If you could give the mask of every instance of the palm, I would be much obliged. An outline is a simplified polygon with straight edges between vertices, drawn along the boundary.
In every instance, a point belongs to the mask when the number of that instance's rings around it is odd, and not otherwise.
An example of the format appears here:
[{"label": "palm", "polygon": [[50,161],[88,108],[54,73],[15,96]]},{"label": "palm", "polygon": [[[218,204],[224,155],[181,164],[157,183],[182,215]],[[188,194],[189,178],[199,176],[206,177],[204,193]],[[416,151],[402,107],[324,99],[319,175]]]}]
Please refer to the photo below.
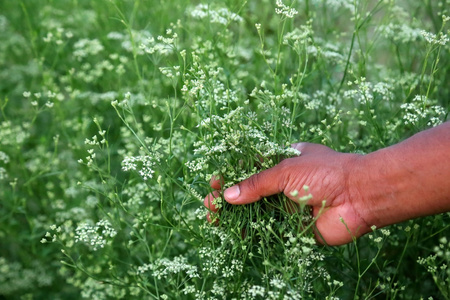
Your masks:
[{"label": "palm", "polygon": [[[254,175],[235,186],[239,186],[239,194],[236,198],[232,197],[230,192],[227,200],[227,190],[224,194],[226,200],[233,204],[248,204],[259,200],[264,197],[283,192],[288,197],[294,201],[298,201],[302,197],[310,193],[313,197],[306,203],[312,207],[313,216],[317,218],[316,225],[316,236],[318,241],[329,245],[338,245],[350,242],[353,238],[368,232],[370,228],[360,216],[354,207],[353,202],[359,195],[356,188],[349,181],[355,161],[359,159],[360,155],[338,153],[323,145],[304,143],[300,143],[292,146],[303,153],[297,157],[286,159],[276,166]],[[211,204],[213,198],[220,196],[216,190],[205,198],[205,205],[213,211],[217,209]],[[217,180],[213,180],[210,185],[217,190],[221,189],[222,184]],[[297,196],[292,196],[294,191],[298,192]],[[307,192],[304,188],[305,186],[309,188]]]},{"label": "palm", "polygon": [[[291,174],[283,192],[289,196],[291,190],[298,190],[305,185],[311,188],[309,190],[313,198],[307,202],[313,209],[313,216],[317,218],[316,225],[316,235],[319,242],[331,245],[345,244],[352,241],[352,237],[357,237],[365,233],[370,229],[354,208],[352,200],[358,195],[354,192],[352,193],[353,188],[348,181],[352,169],[351,164],[360,157],[359,155],[338,153],[322,145],[304,143],[293,145],[297,149],[302,152],[301,156],[289,159],[282,163],[287,165],[287,172]],[[295,201],[296,199],[291,196],[289,197]]]}]

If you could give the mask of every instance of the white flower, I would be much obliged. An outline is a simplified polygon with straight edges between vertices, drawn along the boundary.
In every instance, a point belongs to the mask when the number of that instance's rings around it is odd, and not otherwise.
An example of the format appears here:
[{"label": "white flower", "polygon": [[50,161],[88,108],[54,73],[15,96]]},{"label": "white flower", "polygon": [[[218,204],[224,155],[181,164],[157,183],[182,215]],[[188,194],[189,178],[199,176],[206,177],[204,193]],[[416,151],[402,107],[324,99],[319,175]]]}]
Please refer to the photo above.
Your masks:
[{"label": "white flower", "polygon": [[444,46],[449,40],[448,36],[447,35],[440,32],[439,35],[438,35],[422,30],[420,33],[428,43],[433,44],[438,44]]},{"label": "white flower", "polygon": [[122,162],[122,170],[127,171],[131,171],[129,170],[137,171],[138,169],[138,174],[145,180],[152,178],[155,171],[152,169],[155,165],[159,158],[147,156],[126,156]]},{"label": "white flower", "polygon": [[277,8],[275,8],[275,12],[278,14],[285,16],[287,18],[293,18],[297,13],[298,15],[298,11],[295,9],[285,5],[282,1],[283,0],[277,0],[276,2]]},{"label": "white flower", "polygon": [[199,4],[190,12],[191,16],[197,19],[208,19],[212,23],[218,23],[226,25],[231,21],[241,22],[244,20],[240,16],[234,13],[230,12],[227,8],[223,8],[213,9],[208,5],[204,4]]},{"label": "white flower", "polygon": [[108,239],[112,238],[118,233],[112,226],[110,222],[106,220],[101,220],[94,225],[94,226],[84,223],[78,226],[75,231],[75,242],[80,242],[84,243],[90,247],[95,251],[99,249],[104,247],[107,243]]}]

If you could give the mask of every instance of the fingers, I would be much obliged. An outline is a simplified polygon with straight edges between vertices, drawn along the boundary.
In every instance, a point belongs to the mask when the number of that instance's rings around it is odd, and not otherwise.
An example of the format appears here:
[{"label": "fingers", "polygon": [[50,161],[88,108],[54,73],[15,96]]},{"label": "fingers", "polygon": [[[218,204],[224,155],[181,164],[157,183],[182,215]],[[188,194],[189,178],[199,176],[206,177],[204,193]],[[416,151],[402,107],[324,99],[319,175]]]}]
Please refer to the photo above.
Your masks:
[{"label": "fingers", "polygon": [[207,195],[204,200],[204,206],[208,208],[211,211],[209,212],[208,212],[206,216],[207,220],[209,223],[214,222],[216,226],[218,223],[218,219],[215,217],[213,220],[211,217],[211,212],[217,212],[218,210],[213,203],[214,199],[221,197],[218,191],[213,191],[213,192]]},{"label": "fingers", "polygon": [[281,163],[276,166],[254,175],[236,185],[226,189],[224,192],[224,197],[226,201],[232,204],[248,204],[259,200],[263,197],[265,197],[283,192],[286,185],[284,167],[284,163]]},{"label": "fingers", "polygon": [[[261,198],[284,192],[290,192],[289,188],[302,189],[301,178],[293,178],[299,176],[292,176],[292,172],[299,169],[300,165],[294,166],[291,159],[286,159],[274,167],[263,171],[250,177],[247,179],[233,186],[226,189],[223,194],[226,201],[232,204],[246,204],[258,201]],[[308,156],[311,154],[334,152],[333,150],[323,145],[303,142],[301,143],[293,144],[292,147],[302,152],[301,157]],[[219,176],[213,176],[210,183],[211,187],[217,190],[221,190],[224,184],[223,177]],[[287,197],[292,197],[287,193]],[[205,205],[207,203],[205,198]],[[209,209],[216,211],[215,209]]]},{"label": "fingers", "polygon": [[218,175],[213,175],[210,181],[210,185],[213,189],[217,190],[221,190],[224,185],[224,180],[222,176]]},{"label": "fingers", "polygon": [[217,212],[218,210],[213,203],[214,199],[219,198],[220,198],[220,195],[218,191],[213,191],[213,192],[207,195],[204,200],[204,206],[208,208],[209,210],[213,212]]},{"label": "fingers", "polygon": [[[224,183],[223,177],[219,176],[213,176],[210,181],[210,186],[216,190],[212,192],[205,197],[204,202],[204,206],[210,210],[211,211],[207,213],[206,219],[207,217],[208,222],[214,222],[211,218],[211,212],[218,212],[218,208],[213,204],[214,199],[215,199],[220,197],[219,190],[221,190]],[[217,222],[217,220],[214,221]]]}]

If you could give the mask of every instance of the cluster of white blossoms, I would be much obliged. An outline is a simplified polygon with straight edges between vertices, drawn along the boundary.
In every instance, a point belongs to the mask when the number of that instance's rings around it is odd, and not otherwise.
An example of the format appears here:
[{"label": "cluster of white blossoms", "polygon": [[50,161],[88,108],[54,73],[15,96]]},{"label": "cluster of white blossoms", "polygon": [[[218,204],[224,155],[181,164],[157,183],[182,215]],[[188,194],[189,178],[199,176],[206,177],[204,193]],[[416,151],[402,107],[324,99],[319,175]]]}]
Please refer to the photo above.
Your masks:
[{"label": "cluster of white blossoms", "polygon": [[141,156],[127,156],[123,159],[122,164],[122,171],[138,171],[138,174],[145,180],[153,178],[154,171],[154,167],[159,160],[157,157],[146,155]]},{"label": "cluster of white blossoms", "polygon": [[180,66],[175,66],[171,67],[160,67],[159,69],[162,74],[168,78],[176,78],[180,76],[181,74],[180,70]]},{"label": "cluster of white blossoms", "polygon": [[70,31],[65,31],[67,30],[62,27],[56,27],[58,28],[49,29],[52,31],[47,32],[46,36],[42,38],[45,43],[49,43],[53,42],[58,46],[62,45],[70,39],[73,38],[74,34]]},{"label": "cluster of white blossoms", "polygon": [[[38,92],[33,93],[33,94],[29,91],[24,91],[22,94],[24,98],[28,99],[29,100],[31,105],[35,107],[39,107],[40,106],[39,110],[41,110],[45,108],[49,109],[53,107],[54,105],[54,100],[62,101],[65,99],[64,95],[60,92],[56,93],[51,91],[48,91],[44,93]],[[39,104],[46,100],[45,104],[40,105]]]},{"label": "cluster of white blossoms", "polygon": [[309,22],[305,25],[301,25],[300,28],[296,28],[292,31],[287,33],[283,36],[283,43],[284,45],[288,45],[290,46],[299,53],[300,50],[306,45],[308,45],[312,43],[313,30],[310,22]]},{"label": "cluster of white blossoms", "polygon": [[[258,155],[262,160],[258,162],[260,169],[270,168],[278,162],[271,160],[275,156],[286,156],[288,157],[300,154],[298,150],[280,145],[270,140],[270,136],[255,123],[255,116],[250,113],[246,113],[243,107],[239,107],[222,116],[213,115],[208,119],[202,120],[198,127],[205,127],[206,132],[204,136],[194,143],[194,152],[196,158],[186,163],[191,172],[203,171],[205,178],[211,176],[211,171],[214,167],[217,172],[226,177],[229,184],[245,179],[256,173],[258,169],[255,164]],[[248,158],[248,153],[254,154],[255,158]],[[215,128],[214,132],[208,131],[208,128]],[[243,157],[244,158],[252,162],[246,162],[242,161]],[[267,127],[272,128],[272,125],[267,124]],[[241,164],[235,164],[237,163],[241,158]]]},{"label": "cluster of white blossoms", "polygon": [[75,57],[80,61],[82,60],[81,59],[91,55],[95,55],[104,50],[104,47],[98,39],[80,39],[75,43],[74,48],[75,49],[73,53],[74,57]]},{"label": "cluster of white blossoms", "polygon": [[[215,249],[208,247],[201,247],[198,251],[202,264],[202,269],[207,272],[213,275],[218,276],[222,275],[222,270],[227,262],[227,257],[229,257],[230,253],[229,249],[222,249],[218,247]],[[219,230],[212,230],[212,234],[217,234]]]},{"label": "cluster of white blossoms", "polygon": [[400,107],[403,111],[403,119],[405,124],[418,125],[421,120],[427,120],[427,125],[435,127],[443,122],[443,120],[447,113],[445,109],[439,105],[430,105],[433,101],[429,100],[424,96],[416,95],[410,103],[403,103]]},{"label": "cluster of white blossoms", "polygon": [[398,24],[390,23],[386,25],[381,25],[378,29],[381,34],[386,38],[390,39],[396,42],[400,42],[404,43],[413,42],[417,40],[421,35],[421,30],[417,28],[413,28],[405,24]]},{"label": "cluster of white blossoms", "polygon": [[[129,32],[125,32],[125,33],[113,31],[107,34],[107,39],[113,40],[121,42],[121,47],[130,53],[134,52],[138,55],[153,54],[155,53],[164,56],[168,55],[173,53],[173,47],[172,45],[175,41],[177,37],[177,33],[173,33],[173,29],[168,29],[166,33],[170,32],[170,36],[164,37],[159,35],[156,39],[149,30],[132,30]],[[136,44],[139,47],[135,47]]]},{"label": "cluster of white blossoms", "polygon": [[[123,36],[121,45],[123,49],[124,49],[131,53],[135,50],[137,54],[141,55],[145,54],[142,48],[135,49],[133,44],[131,41],[133,40],[136,45],[140,45],[153,38],[152,34],[149,31],[145,30],[141,30],[139,31],[131,30],[132,39],[131,40],[130,33],[127,33]],[[113,35],[108,34],[108,38],[109,37],[113,38],[115,36]]]},{"label": "cluster of white blossoms", "polygon": [[20,261],[11,261],[6,257],[0,256],[0,291],[2,298],[10,298],[9,295],[17,295],[21,293],[25,290],[30,290],[31,287],[35,286],[40,289],[49,289],[54,283],[54,278],[51,274],[48,267],[39,260],[33,259],[30,265],[27,266],[26,264]]},{"label": "cluster of white blossoms", "polygon": [[425,258],[421,257],[418,257],[417,262],[418,264],[422,265],[428,269],[426,270],[434,276],[432,277],[441,277],[441,280],[448,282],[450,275],[450,242],[445,236],[439,239],[439,245],[435,246],[433,250],[434,254],[432,254]]},{"label": "cluster of white blossoms", "polygon": [[30,133],[27,129],[29,125],[28,123],[24,123],[19,125],[14,124],[9,120],[0,123],[0,146],[7,146],[20,145],[24,143],[30,135]]},{"label": "cluster of white blossoms", "polygon": [[[293,290],[287,290],[284,294],[279,292],[285,288],[285,283],[280,285],[281,281],[277,279],[270,279],[270,288],[264,286],[258,285],[251,285],[243,286],[243,290],[241,293],[240,298],[245,299],[269,299],[273,300],[277,299],[290,300],[299,300],[303,298],[297,291]],[[280,288],[280,286],[284,286]]]},{"label": "cluster of white blossoms", "polygon": [[8,174],[5,168],[1,167],[0,168],[0,180],[2,180],[8,178]]},{"label": "cluster of white blossoms", "polygon": [[192,65],[184,76],[184,82],[181,91],[186,101],[195,101],[198,106],[203,110],[209,112],[211,106],[225,109],[230,106],[230,104],[238,101],[237,91],[228,87],[219,79],[224,72],[223,68],[215,64],[207,65],[203,65],[200,56],[195,53],[192,53]]},{"label": "cluster of white blossoms", "polygon": [[143,275],[150,271],[151,271],[152,275],[158,279],[166,279],[172,276],[179,276],[181,272],[190,278],[199,278],[197,267],[189,264],[186,257],[182,256],[178,256],[171,259],[166,258],[158,259],[154,263],[146,264],[138,267],[136,274],[139,275]]},{"label": "cluster of white blossoms", "polygon": [[450,39],[449,39],[448,35],[441,32],[438,34],[436,34],[422,30],[420,33],[427,42],[434,45],[438,45],[445,46]]},{"label": "cluster of white blossoms", "polygon": [[238,22],[242,22],[243,18],[236,14],[230,11],[226,8],[220,8],[214,9],[206,4],[200,4],[190,11],[190,15],[194,18],[199,19],[208,19],[212,23],[218,23],[226,25],[232,21]]},{"label": "cluster of white blossoms", "polygon": [[9,163],[10,159],[10,158],[5,152],[1,151],[0,152],[0,161],[1,161],[5,164]]},{"label": "cluster of white blossoms", "polygon": [[298,12],[297,10],[291,7],[284,4],[282,0],[277,0],[276,3],[277,8],[275,8],[275,12],[278,14],[283,16],[287,18],[293,18]]},{"label": "cluster of white blossoms", "polygon": [[344,92],[344,98],[350,98],[362,104],[371,103],[375,99],[377,99],[385,101],[389,101],[393,99],[394,95],[392,91],[394,88],[390,83],[384,82],[379,82],[375,84],[368,81],[363,76],[358,80],[350,81],[346,84],[349,86],[355,85],[356,87],[355,89],[351,89]]},{"label": "cluster of white blossoms", "polygon": [[109,238],[113,238],[117,233],[117,232],[112,226],[110,222],[106,220],[101,220],[94,225],[94,226],[87,223],[84,223],[78,226],[75,231],[75,242],[80,242],[84,243],[90,247],[91,247],[94,252],[100,248],[104,248]]},{"label": "cluster of white blossoms", "polygon": [[[433,45],[439,45],[444,46],[448,43],[450,39],[449,39],[448,35],[441,31],[437,34],[436,34],[422,30],[420,33],[425,40],[429,43]],[[444,28],[446,23],[450,21],[450,17],[446,15],[442,15],[442,28]]]},{"label": "cluster of white blossoms", "polygon": [[173,53],[176,43],[178,37],[176,33],[172,33],[169,29],[171,36],[169,37],[158,36],[157,39],[151,37],[141,44],[140,45],[140,49],[142,49],[145,53],[150,54],[157,54],[163,56],[167,56]]}]

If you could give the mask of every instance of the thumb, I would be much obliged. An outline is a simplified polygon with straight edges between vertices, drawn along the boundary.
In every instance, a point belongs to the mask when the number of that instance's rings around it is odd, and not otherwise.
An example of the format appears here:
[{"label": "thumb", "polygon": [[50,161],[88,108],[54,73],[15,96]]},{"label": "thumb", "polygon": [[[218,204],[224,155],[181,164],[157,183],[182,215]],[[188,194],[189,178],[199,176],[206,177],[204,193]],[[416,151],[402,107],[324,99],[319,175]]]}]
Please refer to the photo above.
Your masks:
[{"label": "thumb", "polygon": [[258,201],[263,197],[265,197],[283,192],[286,184],[283,167],[283,162],[274,167],[253,175],[247,179],[231,187],[227,188],[224,192],[224,197],[226,201],[232,204],[246,204]]}]

